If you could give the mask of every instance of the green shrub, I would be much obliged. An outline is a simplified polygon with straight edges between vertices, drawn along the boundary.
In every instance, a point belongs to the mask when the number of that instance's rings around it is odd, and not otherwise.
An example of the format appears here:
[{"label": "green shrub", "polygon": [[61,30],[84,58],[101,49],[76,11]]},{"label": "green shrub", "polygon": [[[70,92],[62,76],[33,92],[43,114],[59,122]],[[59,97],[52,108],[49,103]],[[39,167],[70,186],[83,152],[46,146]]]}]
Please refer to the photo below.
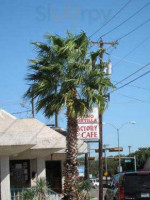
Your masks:
[{"label": "green shrub", "polygon": [[33,200],[34,199],[36,194],[36,190],[32,188],[31,189],[25,190],[23,191],[21,196],[23,197],[23,200]]}]

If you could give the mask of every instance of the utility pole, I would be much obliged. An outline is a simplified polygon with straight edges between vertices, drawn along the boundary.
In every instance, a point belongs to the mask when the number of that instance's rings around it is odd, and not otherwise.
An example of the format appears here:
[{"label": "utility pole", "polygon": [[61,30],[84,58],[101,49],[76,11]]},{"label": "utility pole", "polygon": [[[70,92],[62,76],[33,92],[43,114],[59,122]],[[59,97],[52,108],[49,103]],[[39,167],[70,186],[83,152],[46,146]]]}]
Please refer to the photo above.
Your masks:
[{"label": "utility pole", "polygon": [[35,111],[34,104],[34,100],[33,96],[31,100],[32,110],[32,118],[35,118]]},{"label": "utility pole", "polygon": [[[103,114],[100,110],[100,107],[99,109],[99,200],[103,200]],[[100,64],[102,67],[103,63],[103,56],[104,52],[103,49],[105,44],[112,45],[114,45],[118,43],[116,42],[103,42],[102,38],[99,42],[92,42],[93,45],[99,45],[100,50],[99,54],[100,60]],[[100,91],[101,95],[103,95],[102,90]]]},{"label": "utility pole", "polygon": [[[99,135],[100,133],[99,138],[99,151],[100,149],[99,154],[99,200],[103,200],[103,124],[102,126],[103,120],[103,114],[100,110],[99,108]],[[104,44],[102,40],[100,40],[100,65],[104,64],[103,63],[103,50],[102,52],[103,46]],[[101,95],[103,95],[102,92],[102,90],[100,91]]]},{"label": "utility pole", "polygon": [[[55,115],[55,127],[58,127],[58,112],[56,110]],[[57,94],[57,85],[55,88],[55,94]]]},{"label": "utility pole", "polygon": [[58,114],[59,113],[55,112],[55,127],[58,127]]}]

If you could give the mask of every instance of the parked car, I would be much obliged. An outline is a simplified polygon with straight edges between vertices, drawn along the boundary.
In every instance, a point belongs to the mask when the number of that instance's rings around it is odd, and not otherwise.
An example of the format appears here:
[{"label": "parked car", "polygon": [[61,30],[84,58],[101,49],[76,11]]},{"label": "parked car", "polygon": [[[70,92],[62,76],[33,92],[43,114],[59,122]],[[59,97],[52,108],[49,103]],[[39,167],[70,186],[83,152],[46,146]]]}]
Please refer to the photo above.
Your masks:
[{"label": "parked car", "polygon": [[93,187],[95,188],[99,186],[99,182],[98,179],[90,179],[91,182]]},{"label": "parked car", "polygon": [[110,185],[109,187],[108,185],[104,198],[106,200],[133,200],[137,199],[150,200],[150,171],[138,171],[136,172],[131,172],[121,173],[114,176]]}]

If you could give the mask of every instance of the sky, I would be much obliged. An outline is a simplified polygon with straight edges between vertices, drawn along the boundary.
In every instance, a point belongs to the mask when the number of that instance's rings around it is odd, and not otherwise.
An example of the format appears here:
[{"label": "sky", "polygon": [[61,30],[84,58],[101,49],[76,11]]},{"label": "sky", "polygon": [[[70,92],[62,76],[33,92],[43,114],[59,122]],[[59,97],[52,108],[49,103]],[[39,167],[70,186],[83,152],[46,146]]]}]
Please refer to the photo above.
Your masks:
[{"label": "sky", "polygon": [[[0,0],[0,63],[0,108],[12,113],[18,113],[14,115],[19,118],[29,117],[31,113],[23,111],[30,110],[31,106],[29,101],[24,101],[22,97],[28,87],[25,77],[28,72],[29,59],[36,57],[36,53],[31,43],[33,41],[45,42],[44,35],[48,33],[55,34],[65,37],[67,31],[77,34],[84,30],[89,37],[105,23],[122,7],[127,3],[127,0],[86,0],[82,1],[74,0],[57,0],[53,1],[49,0]],[[132,120],[136,121],[136,125],[126,124],[120,131],[120,144],[124,149],[124,154],[128,154],[128,146],[131,145],[131,152],[135,151],[140,147],[146,147],[150,146],[150,83],[150,73],[130,85],[111,93],[110,102],[103,119],[105,123],[111,123],[117,127],[121,127],[121,125]],[[111,77],[112,82],[115,83],[121,80],[138,69],[143,65],[148,63],[150,60],[150,21],[136,31],[119,41],[117,47],[112,51],[110,56],[113,70]],[[103,40],[111,42],[116,40],[132,30],[150,18],[150,4],[130,20],[111,33],[102,38]],[[118,25],[150,1],[148,0],[132,0],[125,9],[124,9],[106,26],[90,38],[92,41],[96,41],[105,33]],[[115,129],[109,125],[104,125],[104,144],[108,144],[111,148],[117,146],[117,134]],[[55,119],[46,119],[41,111],[36,116],[36,118],[47,124],[53,124]],[[66,121],[63,111],[59,116],[59,126],[66,129]],[[148,66],[140,72],[123,83],[123,84],[148,71],[150,66]],[[142,44],[126,57],[125,60],[120,60],[139,44]],[[105,45],[109,52],[113,49]],[[96,145],[91,144],[91,148],[96,148]],[[104,59],[107,61],[109,57],[105,55]]]}]

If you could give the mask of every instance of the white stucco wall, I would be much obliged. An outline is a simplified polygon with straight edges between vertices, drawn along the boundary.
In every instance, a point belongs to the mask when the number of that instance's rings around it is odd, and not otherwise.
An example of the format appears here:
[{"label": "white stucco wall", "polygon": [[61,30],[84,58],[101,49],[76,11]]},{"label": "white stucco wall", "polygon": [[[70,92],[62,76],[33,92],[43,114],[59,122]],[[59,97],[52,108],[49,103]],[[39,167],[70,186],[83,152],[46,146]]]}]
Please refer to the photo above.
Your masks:
[{"label": "white stucco wall", "polygon": [[[37,186],[36,185],[36,181],[37,175],[36,177],[37,173],[37,160],[35,159],[31,159],[30,162],[30,171],[31,183],[31,187]],[[32,174],[34,172],[35,172],[35,176],[33,179]]]},{"label": "white stucco wall", "polygon": [[38,179],[43,178],[41,179],[46,179],[46,171],[45,166],[46,168],[45,163],[45,159],[43,158],[37,158],[37,177]]},{"label": "white stucco wall", "polygon": [[1,167],[0,165],[1,173],[1,200],[10,200],[10,176],[9,161],[9,157],[2,157],[0,158],[1,162]]}]

